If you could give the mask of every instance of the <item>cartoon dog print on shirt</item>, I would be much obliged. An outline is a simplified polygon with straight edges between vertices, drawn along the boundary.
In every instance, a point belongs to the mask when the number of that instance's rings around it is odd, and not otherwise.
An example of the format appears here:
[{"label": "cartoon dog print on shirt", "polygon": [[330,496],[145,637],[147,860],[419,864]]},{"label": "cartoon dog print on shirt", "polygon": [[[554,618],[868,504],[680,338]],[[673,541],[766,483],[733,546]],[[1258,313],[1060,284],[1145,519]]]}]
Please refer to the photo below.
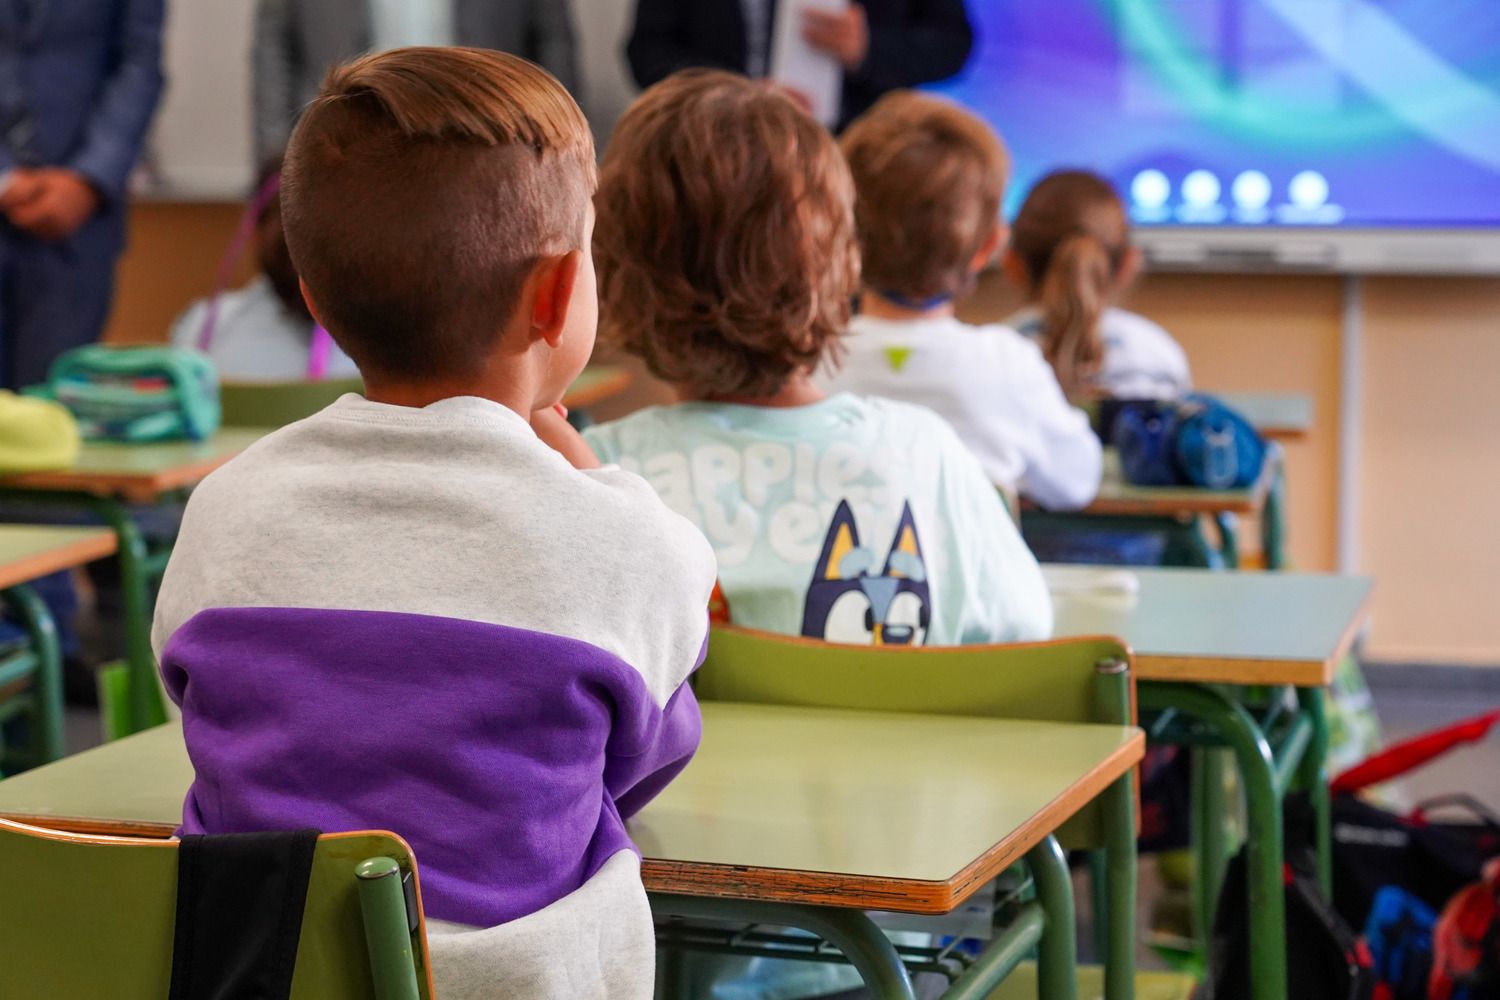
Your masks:
[{"label": "cartoon dog print on shirt", "polygon": [[930,589],[918,535],[909,503],[903,505],[901,518],[882,568],[875,551],[862,545],[849,502],[840,500],[825,539],[806,597],[802,632],[804,636],[848,644],[895,645],[923,645],[930,622]]}]

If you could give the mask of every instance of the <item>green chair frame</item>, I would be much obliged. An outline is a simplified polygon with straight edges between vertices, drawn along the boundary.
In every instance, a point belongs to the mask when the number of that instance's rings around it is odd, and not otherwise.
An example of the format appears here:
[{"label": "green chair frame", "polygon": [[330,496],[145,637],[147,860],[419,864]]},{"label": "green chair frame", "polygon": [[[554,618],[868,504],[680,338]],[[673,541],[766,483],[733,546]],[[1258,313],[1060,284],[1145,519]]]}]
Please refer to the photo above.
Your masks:
[{"label": "green chair frame", "polygon": [[[0,820],[0,868],[5,878],[4,905],[0,907],[0,995],[22,997],[109,997],[113,1000],[158,1000],[168,994],[172,970],[178,841],[63,833]],[[294,1000],[430,1000],[433,995],[415,863],[406,842],[386,832],[324,834],[315,849],[291,993]],[[411,872],[417,929],[412,932],[401,872]]]},{"label": "green chair frame", "polygon": [[0,594],[7,611],[16,619],[27,634],[26,641],[0,655],[0,710],[0,725],[25,715],[28,728],[28,742],[26,748],[10,748],[0,739],[0,776],[58,760],[64,752],[63,689],[61,655],[55,624],[44,602],[26,585],[16,585]]},{"label": "green chair frame", "polygon": [[220,384],[220,399],[223,425],[234,427],[280,427],[312,415],[349,392],[363,393],[363,381],[358,377],[319,381],[277,381],[273,382],[225,381]]},{"label": "green chair frame", "polygon": [[[845,646],[724,626],[712,629],[706,658],[694,686],[700,699],[783,705],[1121,725],[1136,723],[1130,650],[1113,638],[1086,638],[1018,645],[917,648]],[[1055,838],[1066,848],[1103,852],[1106,874],[1096,913],[1108,1000],[1131,1000],[1134,988],[1136,873],[1136,792],[1134,773],[1122,778],[1065,824]],[[1025,955],[1022,948],[990,984],[990,989]],[[1039,883],[1045,879],[1033,859],[1027,858]],[[963,996],[985,996],[978,983]]]}]

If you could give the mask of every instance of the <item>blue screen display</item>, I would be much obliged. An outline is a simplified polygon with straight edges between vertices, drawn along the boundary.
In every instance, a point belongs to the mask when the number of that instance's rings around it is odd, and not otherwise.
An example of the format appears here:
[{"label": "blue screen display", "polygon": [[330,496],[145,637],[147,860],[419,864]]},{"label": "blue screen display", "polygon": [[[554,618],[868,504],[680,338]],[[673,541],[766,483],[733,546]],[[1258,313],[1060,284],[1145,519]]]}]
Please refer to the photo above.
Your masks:
[{"label": "blue screen display", "polygon": [[961,76],[934,88],[981,112],[1003,135],[1017,163],[1010,210],[1035,180],[1056,167],[1089,167],[1113,179],[1138,223],[1172,225],[1430,228],[1500,226],[1500,0],[968,0],[978,39],[969,65]]}]

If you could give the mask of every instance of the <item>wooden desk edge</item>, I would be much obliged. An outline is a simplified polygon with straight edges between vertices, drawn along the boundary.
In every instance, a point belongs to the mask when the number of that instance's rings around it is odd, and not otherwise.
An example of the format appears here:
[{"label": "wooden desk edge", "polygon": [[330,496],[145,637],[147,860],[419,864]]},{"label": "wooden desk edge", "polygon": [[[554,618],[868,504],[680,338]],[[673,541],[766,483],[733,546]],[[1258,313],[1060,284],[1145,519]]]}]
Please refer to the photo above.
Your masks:
[{"label": "wooden desk edge", "polygon": [[0,567],[0,589],[21,585],[56,572],[73,568],[114,554],[117,549],[117,538],[113,532],[101,527],[96,535],[65,544],[53,549]]},{"label": "wooden desk edge", "polygon": [[44,829],[69,833],[129,837],[145,839],[167,839],[174,836],[178,824],[165,824],[160,822],[33,814],[0,811],[0,818]]},{"label": "wooden desk edge", "polygon": [[194,485],[239,454],[235,452],[215,456],[154,473],[111,472],[95,474],[77,471],[37,472],[10,477],[0,482],[0,489],[8,489],[83,493],[99,497],[118,497],[132,503],[148,503],[170,491]]},{"label": "wooden desk edge", "polygon": [[985,884],[1022,857],[1118,779],[1137,765],[1144,755],[1145,734],[1138,729],[1103,760],[1004,839],[947,881],[934,881],[754,867],[642,859],[642,875],[647,891],[716,898],[776,901],[859,909],[874,909],[926,915],[950,914]]}]

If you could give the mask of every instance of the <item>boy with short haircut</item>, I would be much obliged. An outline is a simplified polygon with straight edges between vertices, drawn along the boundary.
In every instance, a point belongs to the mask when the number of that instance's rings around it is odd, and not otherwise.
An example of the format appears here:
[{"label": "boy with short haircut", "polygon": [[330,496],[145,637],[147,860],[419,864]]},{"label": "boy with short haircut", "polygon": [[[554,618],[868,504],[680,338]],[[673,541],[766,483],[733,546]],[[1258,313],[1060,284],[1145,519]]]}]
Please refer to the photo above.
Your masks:
[{"label": "boy with short haircut", "polygon": [[542,439],[583,459],[587,452],[554,407],[591,352],[597,315],[590,248],[593,148],[582,113],[556,80],[520,58],[475,49],[405,49],[366,58],[335,70],[300,122],[287,156],[283,208],[287,238],[312,311],[361,369],[368,399],[349,394],[319,414],[271,434],[205,481],[192,497],[158,603],[154,637],[168,691],[179,706],[196,778],[184,807],[184,832],[389,828],[410,841],[421,868],[438,997],[648,998],[652,993],[654,936],[637,860],[623,823],[683,767],[698,743],[699,714],[686,679],[702,656],[714,569],[708,545],[637,477],[617,470],[578,471]]},{"label": "boy with short haircut", "polygon": [[584,434],[601,458],[641,472],[670,506],[695,521],[715,548],[729,616],[736,624],[846,643],[933,645],[1035,639],[1051,630],[1050,602],[1038,568],[979,465],[940,418],[919,406],[842,394],[825,397],[810,377],[820,363],[837,358],[859,272],[850,174],[832,138],[786,96],[721,71],[685,71],[647,90],[622,118],[602,164],[595,240],[605,332],[676,388],[682,404],[644,410]]},{"label": "boy with short haircut", "polygon": [[946,418],[981,462],[992,481],[1052,509],[1078,509],[1093,500],[1101,479],[1102,451],[1084,413],[1068,403],[1047,360],[1032,341],[1004,325],[971,326],[955,317],[955,304],[972,292],[977,276],[1006,242],[1000,212],[1010,161],[998,136],[980,119],[946,100],[909,91],[889,94],[847,128],[840,141],[855,181],[857,219],[864,265],[860,313],[850,324],[849,354],[841,370],[824,374],[828,387],[909,401],[930,407]]}]

